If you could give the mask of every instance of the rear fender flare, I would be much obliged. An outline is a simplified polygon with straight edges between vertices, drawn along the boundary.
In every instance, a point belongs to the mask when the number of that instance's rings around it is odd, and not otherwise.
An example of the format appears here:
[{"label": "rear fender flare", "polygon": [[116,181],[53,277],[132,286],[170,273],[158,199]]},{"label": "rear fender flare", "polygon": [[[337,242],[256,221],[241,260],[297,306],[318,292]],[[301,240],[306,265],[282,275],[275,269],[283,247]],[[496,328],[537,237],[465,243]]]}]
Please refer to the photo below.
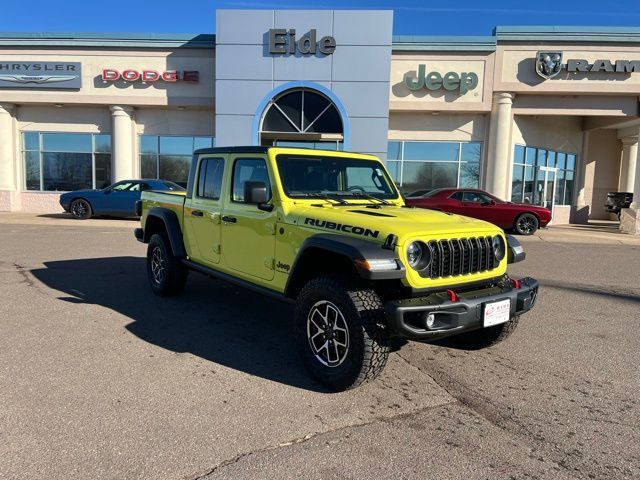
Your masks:
[{"label": "rear fender flare", "polygon": [[148,212],[145,220],[145,224],[143,242],[148,243],[153,232],[149,231],[146,227],[150,219],[157,219],[162,222],[169,241],[174,256],[180,258],[186,258],[186,252],[182,236],[182,233],[177,215],[170,209],[159,207],[153,207]]}]

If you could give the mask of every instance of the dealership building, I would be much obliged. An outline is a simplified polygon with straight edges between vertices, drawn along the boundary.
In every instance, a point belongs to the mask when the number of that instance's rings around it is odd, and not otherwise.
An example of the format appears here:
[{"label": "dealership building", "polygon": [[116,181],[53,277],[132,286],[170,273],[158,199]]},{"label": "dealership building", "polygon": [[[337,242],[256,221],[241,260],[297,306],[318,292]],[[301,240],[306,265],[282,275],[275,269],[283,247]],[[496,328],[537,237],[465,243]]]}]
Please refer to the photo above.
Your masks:
[{"label": "dealership building", "polygon": [[[85,188],[100,188],[118,180],[134,178],[163,178],[185,184],[192,150],[202,147],[236,145],[290,145],[374,153],[383,158],[404,194],[441,187],[484,188],[502,199],[543,205],[553,210],[553,224],[563,224],[613,218],[603,209],[607,192],[633,192],[640,202],[640,170],[637,166],[640,125],[640,28],[497,27],[491,37],[394,36],[392,11],[304,10],[218,10],[214,35],[0,33],[0,211],[57,212],[60,192]],[[623,214],[622,228],[639,233],[636,203]]]}]

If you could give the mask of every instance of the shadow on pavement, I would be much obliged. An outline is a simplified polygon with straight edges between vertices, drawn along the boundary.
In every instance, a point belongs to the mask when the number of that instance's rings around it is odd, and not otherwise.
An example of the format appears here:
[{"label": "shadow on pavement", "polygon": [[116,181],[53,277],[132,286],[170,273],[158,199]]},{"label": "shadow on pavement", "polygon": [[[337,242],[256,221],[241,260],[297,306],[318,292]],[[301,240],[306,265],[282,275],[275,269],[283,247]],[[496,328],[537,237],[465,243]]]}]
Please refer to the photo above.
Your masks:
[{"label": "shadow on pavement", "polygon": [[[91,217],[91,219],[97,219],[109,221],[110,220],[121,220],[134,222],[138,222],[140,221],[139,217],[120,217],[101,215]],[[43,218],[62,219],[66,219],[75,220],[73,216],[69,213],[60,213],[40,214],[36,216]],[[77,220],[79,224],[82,224],[83,220]]]},{"label": "shadow on pavement", "polygon": [[191,273],[185,292],[180,297],[160,298],[152,294],[147,282],[145,259],[138,257],[111,257],[45,262],[45,268],[31,270],[32,274],[45,285],[66,294],[61,300],[76,303],[96,304],[117,312],[133,320],[126,328],[140,339],[174,352],[188,352],[207,360],[253,375],[299,388],[322,392],[327,391],[308,375],[298,358],[291,331],[292,307],[216,280],[210,280],[196,273]]}]

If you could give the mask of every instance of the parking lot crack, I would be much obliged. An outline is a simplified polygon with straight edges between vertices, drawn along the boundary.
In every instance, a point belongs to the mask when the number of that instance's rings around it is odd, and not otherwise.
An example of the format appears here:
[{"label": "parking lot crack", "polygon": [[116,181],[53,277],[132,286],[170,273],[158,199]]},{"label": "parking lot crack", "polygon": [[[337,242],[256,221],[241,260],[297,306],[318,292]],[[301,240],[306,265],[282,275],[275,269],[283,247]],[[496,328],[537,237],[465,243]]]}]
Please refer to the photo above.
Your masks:
[{"label": "parking lot crack", "polygon": [[399,357],[409,365],[413,366],[431,378],[434,382],[465,407],[484,419],[492,425],[510,434],[524,439],[529,443],[539,446],[548,446],[561,458],[551,461],[572,477],[579,478],[564,461],[566,454],[558,444],[547,440],[529,429],[525,424],[514,415],[509,413],[511,409],[499,405],[446,372],[437,368],[427,371],[418,366],[414,366],[404,357],[398,353]]},{"label": "parking lot crack", "polygon": [[377,423],[387,423],[394,420],[421,414],[426,411],[441,408],[441,404],[419,408],[408,412],[404,412],[389,416],[377,416],[363,422],[357,422],[327,430],[310,433],[294,439],[276,444],[270,445],[247,452],[241,453],[231,458],[221,462],[205,472],[192,476],[185,477],[185,480],[204,480],[214,474],[225,468],[233,465],[251,456],[260,454],[305,443],[313,439],[340,432],[358,428],[362,428]]}]

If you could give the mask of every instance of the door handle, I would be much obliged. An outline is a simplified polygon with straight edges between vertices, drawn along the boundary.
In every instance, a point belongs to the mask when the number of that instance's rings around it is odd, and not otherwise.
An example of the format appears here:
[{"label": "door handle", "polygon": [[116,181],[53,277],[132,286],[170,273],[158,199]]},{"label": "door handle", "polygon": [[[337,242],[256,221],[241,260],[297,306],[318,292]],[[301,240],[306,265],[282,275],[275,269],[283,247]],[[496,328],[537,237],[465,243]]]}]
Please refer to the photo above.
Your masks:
[{"label": "door handle", "polygon": [[201,217],[203,216],[203,212],[199,210],[193,210],[191,213],[192,216]]},{"label": "door handle", "polygon": [[237,218],[232,216],[230,216],[224,215],[226,216],[222,216],[222,221],[225,223],[237,223]]}]

